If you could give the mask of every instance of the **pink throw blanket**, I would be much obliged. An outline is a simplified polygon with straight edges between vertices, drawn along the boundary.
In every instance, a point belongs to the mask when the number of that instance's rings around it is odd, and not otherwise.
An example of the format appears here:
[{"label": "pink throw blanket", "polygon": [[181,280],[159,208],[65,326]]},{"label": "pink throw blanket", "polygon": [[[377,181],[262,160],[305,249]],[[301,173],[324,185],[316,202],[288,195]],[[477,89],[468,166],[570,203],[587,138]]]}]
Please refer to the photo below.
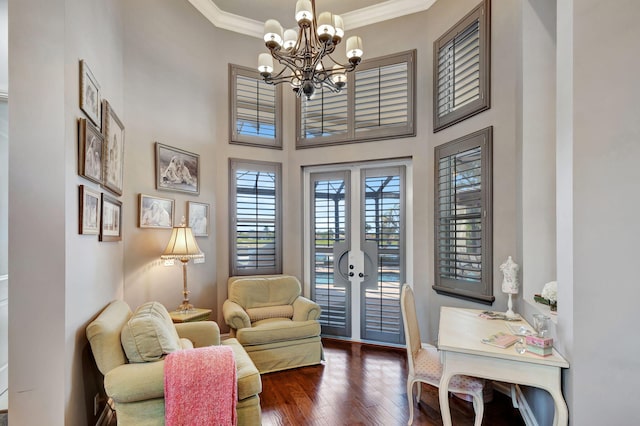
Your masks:
[{"label": "pink throw blanket", "polygon": [[210,425],[221,426],[236,425],[236,405],[237,397],[236,366],[232,349],[227,346],[211,346],[198,348],[182,350],[171,353],[166,357],[164,369],[165,421],[167,426],[183,426]]}]

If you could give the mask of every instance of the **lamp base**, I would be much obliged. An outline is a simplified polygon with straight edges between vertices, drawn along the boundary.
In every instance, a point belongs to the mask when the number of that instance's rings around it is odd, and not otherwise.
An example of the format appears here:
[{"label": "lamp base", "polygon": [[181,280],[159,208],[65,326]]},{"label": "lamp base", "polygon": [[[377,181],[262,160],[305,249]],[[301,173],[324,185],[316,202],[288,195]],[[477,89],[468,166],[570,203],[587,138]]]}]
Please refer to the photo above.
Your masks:
[{"label": "lamp base", "polygon": [[185,300],[176,310],[181,312],[182,313],[186,313],[194,310],[194,306],[191,304],[190,304],[188,300]]}]

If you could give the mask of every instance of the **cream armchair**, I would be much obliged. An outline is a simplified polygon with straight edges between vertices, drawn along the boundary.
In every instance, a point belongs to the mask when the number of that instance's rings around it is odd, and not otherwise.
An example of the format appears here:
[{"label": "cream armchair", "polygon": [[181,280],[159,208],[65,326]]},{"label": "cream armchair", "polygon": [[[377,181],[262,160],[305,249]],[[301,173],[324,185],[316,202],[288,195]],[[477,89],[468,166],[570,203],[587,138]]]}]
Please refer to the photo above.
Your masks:
[{"label": "cream armchair", "polygon": [[284,275],[232,277],[228,279],[228,298],[223,305],[223,315],[226,323],[231,329],[231,335],[235,337],[243,347],[261,373],[276,371],[320,363],[323,358],[322,346],[320,337],[321,329],[318,319],[322,310],[319,305],[301,295],[301,285],[296,277]]},{"label": "cream armchair", "polygon": [[[108,305],[87,327],[86,332],[98,368],[104,376],[104,385],[107,396],[114,400],[118,425],[155,426],[164,424],[164,360],[129,363],[121,342],[121,335],[133,314],[125,302],[117,300]],[[236,339],[228,339],[221,343],[229,346],[233,349],[236,363],[237,388],[238,399],[236,407],[238,425],[260,425],[261,415],[259,395],[262,389],[261,379],[258,371],[245,351]],[[218,325],[211,321],[204,321],[170,325],[175,327],[182,349],[221,344]]]}]

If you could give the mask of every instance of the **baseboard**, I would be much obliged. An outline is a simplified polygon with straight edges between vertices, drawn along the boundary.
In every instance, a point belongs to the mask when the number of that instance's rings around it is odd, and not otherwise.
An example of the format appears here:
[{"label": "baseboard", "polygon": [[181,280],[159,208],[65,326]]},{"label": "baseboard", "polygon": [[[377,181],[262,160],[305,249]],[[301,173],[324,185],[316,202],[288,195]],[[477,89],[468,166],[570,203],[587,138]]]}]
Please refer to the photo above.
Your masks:
[{"label": "baseboard", "polygon": [[514,408],[518,408],[526,426],[539,426],[537,421],[519,385],[512,385],[500,382],[494,382],[494,389],[499,392],[512,398]]}]

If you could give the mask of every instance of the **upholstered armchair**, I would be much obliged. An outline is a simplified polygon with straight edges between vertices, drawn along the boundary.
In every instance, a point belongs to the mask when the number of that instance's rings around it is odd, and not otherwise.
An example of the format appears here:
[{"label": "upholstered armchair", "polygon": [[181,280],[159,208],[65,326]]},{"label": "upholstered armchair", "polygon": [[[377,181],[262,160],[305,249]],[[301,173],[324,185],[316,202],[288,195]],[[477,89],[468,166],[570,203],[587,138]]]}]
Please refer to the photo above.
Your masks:
[{"label": "upholstered armchair", "polygon": [[[147,309],[152,322],[137,321],[126,302],[117,300],[109,304],[87,328],[86,333],[98,368],[104,376],[105,393],[114,401],[118,425],[155,426],[164,424],[165,409],[164,396],[164,353],[176,350],[221,344],[218,325],[211,321],[172,324],[165,309],[155,302],[143,305],[136,312],[136,316],[142,307]],[[236,366],[237,392],[238,400],[236,406],[238,425],[260,425],[261,415],[259,395],[262,385],[259,373],[245,351],[236,339],[227,339],[221,343],[233,349]],[[141,336],[145,338],[145,343],[138,340]]]},{"label": "upholstered armchair", "polygon": [[232,277],[228,279],[228,298],[223,305],[223,314],[226,324],[231,328],[231,333],[243,347],[261,373],[276,371],[320,363],[323,358],[322,346],[320,337],[321,329],[318,319],[322,310],[319,305],[301,295],[301,285],[296,277],[285,275]]}]

